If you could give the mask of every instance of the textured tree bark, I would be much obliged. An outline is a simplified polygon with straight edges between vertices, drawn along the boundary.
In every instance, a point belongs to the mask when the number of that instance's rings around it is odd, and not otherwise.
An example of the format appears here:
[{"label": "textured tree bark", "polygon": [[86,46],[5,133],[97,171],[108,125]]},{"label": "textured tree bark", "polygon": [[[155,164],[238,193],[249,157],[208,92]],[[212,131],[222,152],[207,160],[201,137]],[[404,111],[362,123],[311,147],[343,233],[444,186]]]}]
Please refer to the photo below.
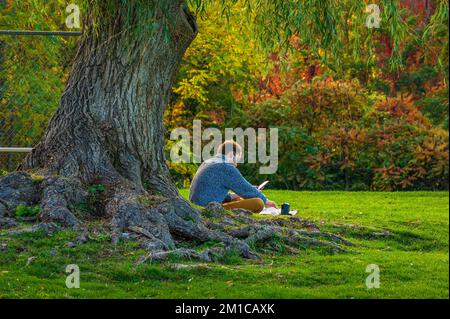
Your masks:
[{"label": "textured tree bark", "polygon": [[[21,170],[38,169],[47,173],[79,178],[83,183],[102,182],[108,184],[120,182],[124,179],[130,181],[138,188],[143,189],[143,181],[149,182],[150,189],[172,194],[174,190],[165,164],[163,115],[165,107],[168,102],[173,79],[185,50],[197,34],[197,28],[192,15],[182,7],[182,1],[170,1],[171,5],[168,14],[171,23],[168,27],[170,41],[164,28],[160,27],[152,36],[139,35],[132,38],[124,29],[124,18],[118,15],[114,24],[96,32],[90,27],[82,40],[59,108],[51,120],[44,137],[22,164]],[[161,27],[165,23],[160,21]]]}]

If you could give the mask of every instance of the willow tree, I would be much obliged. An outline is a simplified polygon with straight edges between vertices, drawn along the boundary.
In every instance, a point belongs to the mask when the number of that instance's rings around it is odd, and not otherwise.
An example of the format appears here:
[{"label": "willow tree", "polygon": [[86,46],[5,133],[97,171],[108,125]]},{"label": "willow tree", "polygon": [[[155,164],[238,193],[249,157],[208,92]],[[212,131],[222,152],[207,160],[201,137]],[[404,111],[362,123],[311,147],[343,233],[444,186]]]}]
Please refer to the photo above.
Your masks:
[{"label": "willow tree", "polygon": [[[41,219],[73,226],[82,223],[73,213],[73,207],[87,195],[83,189],[93,184],[102,184],[106,188],[102,200],[102,212],[112,220],[113,238],[117,241],[129,228],[146,237],[146,246],[153,251],[166,251],[175,246],[174,238],[194,239],[198,241],[219,240],[239,250],[244,257],[251,257],[247,243],[221,231],[209,229],[202,220],[200,213],[180,197],[171,179],[165,162],[163,113],[169,100],[174,77],[184,53],[199,32],[195,16],[205,14],[212,0],[137,0],[133,1],[113,0],[84,0],[84,32],[58,109],[52,118],[42,139],[20,165],[19,171],[29,171],[44,177],[30,186],[27,173],[16,173],[1,180],[2,188],[10,187],[20,193],[34,189],[34,196],[23,193],[21,199],[40,201],[42,208]],[[359,37],[367,50],[377,45],[370,38],[377,30],[367,28],[364,1],[316,0],[248,0],[239,2],[247,8],[247,16],[254,26],[254,34],[260,39],[261,48],[271,50],[288,48],[291,35],[297,35],[305,46],[325,60],[327,55],[333,54],[336,59],[345,47],[344,36],[350,32]],[[384,0],[381,4],[381,23],[388,27],[394,45],[393,62],[398,51],[395,45],[405,33],[396,1]],[[224,24],[236,0],[221,0],[224,14]],[[354,45],[353,51],[356,56],[363,46]]]}]

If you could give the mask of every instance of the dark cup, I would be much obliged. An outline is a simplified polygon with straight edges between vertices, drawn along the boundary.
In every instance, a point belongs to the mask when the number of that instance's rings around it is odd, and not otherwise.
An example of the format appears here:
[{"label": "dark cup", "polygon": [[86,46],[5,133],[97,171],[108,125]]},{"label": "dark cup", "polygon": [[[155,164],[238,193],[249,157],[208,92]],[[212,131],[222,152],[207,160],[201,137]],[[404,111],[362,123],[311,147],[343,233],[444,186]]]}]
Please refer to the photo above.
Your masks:
[{"label": "dark cup", "polygon": [[287,203],[283,203],[281,207],[281,215],[289,215],[290,209],[290,205]]}]

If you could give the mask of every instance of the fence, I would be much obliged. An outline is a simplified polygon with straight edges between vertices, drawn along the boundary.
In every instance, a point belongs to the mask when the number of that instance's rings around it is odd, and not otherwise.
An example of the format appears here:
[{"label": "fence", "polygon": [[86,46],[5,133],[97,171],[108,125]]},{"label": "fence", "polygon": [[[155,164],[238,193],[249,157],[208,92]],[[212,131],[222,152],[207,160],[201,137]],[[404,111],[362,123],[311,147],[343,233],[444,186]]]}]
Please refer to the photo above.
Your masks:
[{"label": "fence", "polygon": [[82,32],[74,31],[47,31],[13,30],[0,30],[0,173],[14,170],[41,137],[51,116],[58,104],[64,85],[65,78],[71,58],[71,49],[76,41],[61,40],[61,37],[76,37],[82,35]]},{"label": "fence", "polygon": [[26,153],[30,152],[33,148],[10,148],[0,147],[0,170],[8,172],[13,170],[16,169],[18,163],[22,160]]}]

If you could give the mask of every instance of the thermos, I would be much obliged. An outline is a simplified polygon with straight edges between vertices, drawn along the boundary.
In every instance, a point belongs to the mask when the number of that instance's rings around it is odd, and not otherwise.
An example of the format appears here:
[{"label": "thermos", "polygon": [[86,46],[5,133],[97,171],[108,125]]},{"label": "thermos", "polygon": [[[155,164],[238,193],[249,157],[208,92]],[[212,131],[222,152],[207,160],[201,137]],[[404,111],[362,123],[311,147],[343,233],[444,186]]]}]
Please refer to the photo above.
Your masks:
[{"label": "thermos", "polygon": [[283,203],[281,207],[281,215],[289,215],[290,210],[290,206],[289,203]]}]

